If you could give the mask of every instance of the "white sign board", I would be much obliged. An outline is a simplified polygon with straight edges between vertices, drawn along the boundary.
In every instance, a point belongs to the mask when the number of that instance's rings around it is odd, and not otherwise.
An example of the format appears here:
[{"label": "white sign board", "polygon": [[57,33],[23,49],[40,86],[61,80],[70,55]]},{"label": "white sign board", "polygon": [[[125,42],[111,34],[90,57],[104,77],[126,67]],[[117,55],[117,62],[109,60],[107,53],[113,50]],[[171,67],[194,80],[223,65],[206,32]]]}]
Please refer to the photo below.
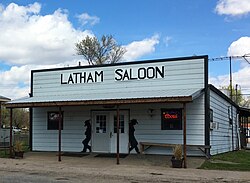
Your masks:
[{"label": "white sign board", "polygon": [[140,98],[157,96],[158,97],[164,97],[166,91],[185,90],[189,89],[198,90],[204,88],[205,86],[206,61],[206,57],[190,57],[187,59],[163,60],[146,61],[125,63],[112,65],[90,66],[75,67],[55,69],[32,71],[32,81],[33,85],[32,90],[33,97],[51,97],[56,96],[58,98],[70,99],[75,97],[84,100],[109,99],[132,98]]}]

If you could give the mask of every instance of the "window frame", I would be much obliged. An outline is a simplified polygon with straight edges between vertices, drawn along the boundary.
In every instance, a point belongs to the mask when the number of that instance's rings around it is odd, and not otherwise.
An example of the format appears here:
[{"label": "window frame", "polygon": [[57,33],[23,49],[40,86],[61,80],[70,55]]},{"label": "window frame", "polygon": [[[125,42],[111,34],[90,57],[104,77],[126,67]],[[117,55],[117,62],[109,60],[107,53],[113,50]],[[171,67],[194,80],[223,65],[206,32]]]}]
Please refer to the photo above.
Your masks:
[{"label": "window frame", "polygon": [[[120,120],[119,119],[120,124],[119,129],[120,130],[119,133],[124,134],[125,132],[125,115],[124,114],[120,114],[119,118]],[[114,118],[113,123],[114,121],[113,128],[113,133],[116,134],[117,132],[117,115],[114,115]]]},{"label": "window frame", "polygon": [[[182,115],[183,111],[182,108],[172,108],[170,109],[166,108],[162,108],[161,111],[161,130],[182,130],[183,128],[183,113]],[[171,115],[180,115],[176,117],[179,119],[167,119],[163,116],[167,113],[174,113]],[[175,124],[178,123],[177,125]]]},{"label": "window frame", "polygon": [[[47,130],[59,130],[59,118],[57,119],[53,119],[55,120],[50,119],[50,115],[53,114],[53,113],[58,115],[58,117],[60,112],[58,111],[48,111],[47,114]],[[63,122],[64,124],[63,120],[64,122],[63,117],[64,119],[63,110],[61,113],[62,116],[61,121],[61,130],[63,130]]]},{"label": "window frame", "polygon": [[228,115],[229,125],[232,125],[233,123],[233,117],[232,114],[233,116],[232,111],[232,106],[228,106]]},{"label": "window frame", "polygon": [[209,113],[210,111],[209,116],[210,114],[210,122],[211,122],[215,121],[213,120],[214,116],[213,113],[213,109],[210,109]]}]

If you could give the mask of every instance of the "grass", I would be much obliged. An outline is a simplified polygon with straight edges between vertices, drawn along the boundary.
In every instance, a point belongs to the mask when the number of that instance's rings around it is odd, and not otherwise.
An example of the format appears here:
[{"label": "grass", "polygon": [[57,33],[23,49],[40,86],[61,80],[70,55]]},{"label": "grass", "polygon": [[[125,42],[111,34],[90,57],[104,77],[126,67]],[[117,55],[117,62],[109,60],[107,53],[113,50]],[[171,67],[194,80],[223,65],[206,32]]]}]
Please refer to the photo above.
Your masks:
[{"label": "grass", "polygon": [[225,153],[213,156],[212,156],[210,160],[206,160],[201,166],[200,169],[220,170],[242,171],[250,171],[250,151],[248,150],[239,150],[241,151],[237,151]]},{"label": "grass", "polygon": [[5,149],[7,150],[0,150],[0,158],[9,158],[10,157],[9,154],[9,149]]},{"label": "grass", "polygon": [[[23,148],[24,152],[28,152],[29,150],[29,139],[28,134],[19,133],[15,133],[14,136],[14,140],[13,144],[14,146],[17,141],[21,141],[23,145]],[[9,152],[9,148],[5,148],[7,149],[0,149],[0,158],[8,158],[10,157]]]}]

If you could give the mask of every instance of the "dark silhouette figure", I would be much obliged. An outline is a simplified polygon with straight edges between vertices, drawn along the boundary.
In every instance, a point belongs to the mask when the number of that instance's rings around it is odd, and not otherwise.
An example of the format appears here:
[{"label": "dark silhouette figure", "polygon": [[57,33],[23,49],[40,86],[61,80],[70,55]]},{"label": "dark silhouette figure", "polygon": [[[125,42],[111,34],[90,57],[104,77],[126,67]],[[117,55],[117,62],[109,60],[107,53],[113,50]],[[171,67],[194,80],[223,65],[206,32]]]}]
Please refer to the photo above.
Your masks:
[{"label": "dark silhouette figure", "polygon": [[136,119],[132,119],[129,124],[129,144],[130,142],[129,154],[134,148],[135,150],[139,155],[140,153],[140,152],[138,148],[138,143],[134,135],[135,130],[134,125],[138,124],[137,120]]},{"label": "dark silhouette figure", "polygon": [[89,152],[91,152],[91,146],[89,145],[88,144],[91,139],[91,125],[90,120],[87,120],[83,123],[85,123],[84,127],[85,126],[87,127],[85,132],[85,136],[86,136],[84,140],[83,139],[82,143],[84,146],[83,150],[82,151],[82,152],[86,152],[88,148]]}]

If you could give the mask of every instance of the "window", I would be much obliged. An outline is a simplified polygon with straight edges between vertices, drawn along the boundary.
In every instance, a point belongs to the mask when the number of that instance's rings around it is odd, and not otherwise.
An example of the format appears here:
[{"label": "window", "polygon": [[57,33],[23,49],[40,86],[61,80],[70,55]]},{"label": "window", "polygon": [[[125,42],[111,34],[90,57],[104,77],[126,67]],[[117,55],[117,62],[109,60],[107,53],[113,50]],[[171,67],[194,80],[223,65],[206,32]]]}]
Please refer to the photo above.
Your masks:
[{"label": "window", "polygon": [[[120,115],[119,117],[120,127],[120,133],[124,133],[124,115]],[[114,119],[114,133],[117,133],[117,117],[115,114]]]},{"label": "window", "polygon": [[213,122],[213,111],[214,110],[210,109],[210,122]]},{"label": "window", "polygon": [[[48,112],[47,128],[49,130],[58,130],[59,128],[59,112]],[[63,112],[60,114],[62,114],[61,125],[61,130],[63,130]]]},{"label": "window", "polygon": [[164,130],[182,130],[182,109],[162,109],[161,112],[161,129]]},{"label": "window", "polygon": [[229,125],[232,125],[232,110],[231,106],[228,106],[228,115],[229,121]]},{"label": "window", "polygon": [[107,125],[107,119],[106,115],[96,115],[96,133],[106,133],[107,129],[106,123]]}]

